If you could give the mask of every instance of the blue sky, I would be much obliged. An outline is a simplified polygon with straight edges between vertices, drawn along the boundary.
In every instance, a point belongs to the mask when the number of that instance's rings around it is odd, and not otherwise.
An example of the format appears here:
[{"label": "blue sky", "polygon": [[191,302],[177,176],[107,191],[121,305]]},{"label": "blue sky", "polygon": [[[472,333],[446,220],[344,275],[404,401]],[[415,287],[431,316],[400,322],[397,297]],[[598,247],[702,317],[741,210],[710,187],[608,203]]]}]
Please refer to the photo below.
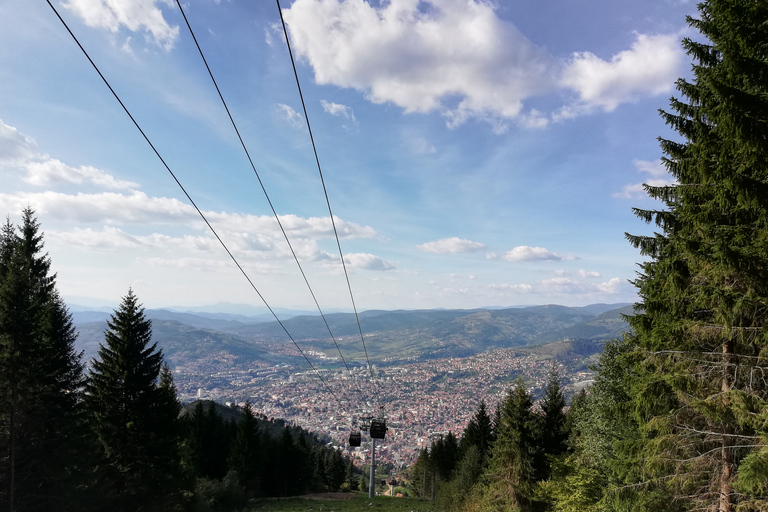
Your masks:
[{"label": "blue sky", "polygon": [[[674,80],[689,74],[690,61],[678,44],[689,33],[684,16],[696,13],[693,3],[671,0],[563,0],[555,2],[452,0],[295,0],[281,1],[324,176],[358,309],[466,308],[550,303],[573,305],[635,301],[634,278],[641,255],[624,240],[624,232],[650,233],[630,208],[653,206],[639,184],[670,182],[661,165],[657,136],[674,138],[657,113],[674,93]],[[0,3],[0,210],[16,222],[27,205],[37,212],[62,293],[71,303],[115,305],[131,286],[147,307],[194,306],[224,302],[260,305],[261,301],[190,206],[182,193],[97,75],[44,0]],[[271,306],[308,309],[315,306],[173,0],[70,0],[52,2]],[[271,1],[193,0],[181,3],[322,308],[349,309],[350,301],[276,5]]]}]

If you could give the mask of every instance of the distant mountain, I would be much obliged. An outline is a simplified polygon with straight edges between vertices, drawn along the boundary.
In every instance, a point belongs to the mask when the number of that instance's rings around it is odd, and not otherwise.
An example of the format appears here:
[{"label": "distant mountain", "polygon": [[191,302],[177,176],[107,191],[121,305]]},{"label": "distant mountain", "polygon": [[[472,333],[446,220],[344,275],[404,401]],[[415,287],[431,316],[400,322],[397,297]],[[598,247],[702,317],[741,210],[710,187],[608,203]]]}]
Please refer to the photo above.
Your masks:
[{"label": "distant mountain", "polygon": [[[162,320],[152,320],[153,339],[163,351],[166,358],[174,365],[192,361],[202,361],[218,359],[224,362],[236,362],[259,361],[270,364],[291,362],[291,358],[272,354],[263,348],[237,336],[216,330],[196,328],[176,321]],[[106,321],[76,325],[78,333],[76,349],[84,351],[85,362],[89,362],[97,353],[100,344],[104,342],[104,333],[107,328]]]},{"label": "distant mountain", "polygon": [[[611,306],[599,304],[578,308],[552,305],[492,310],[436,310],[366,311],[359,314],[369,359],[373,362],[391,362],[449,357],[464,357],[497,348],[525,347],[563,341],[573,341],[567,348],[578,352],[599,350],[606,340],[618,337],[629,328],[621,315],[633,313],[629,305],[607,310]],[[168,310],[146,310],[147,316],[153,320],[153,338],[174,365],[197,360],[244,361],[259,361],[270,364],[286,362],[305,364],[297,354],[283,328],[275,321],[257,323],[253,318],[249,321],[233,314],[182,313]],[[338,357],[338,352],[320,316],[301,315],[283,320],[283,325],[300,346],[324,353],[329,358]],[[364,362],[365,356],[354,313],[332,313],[325,316],[345,359]],[[107,314],[100,312],[74,312],[73,317],[80,335],[77,344],[90,360],[103,340]]]}]

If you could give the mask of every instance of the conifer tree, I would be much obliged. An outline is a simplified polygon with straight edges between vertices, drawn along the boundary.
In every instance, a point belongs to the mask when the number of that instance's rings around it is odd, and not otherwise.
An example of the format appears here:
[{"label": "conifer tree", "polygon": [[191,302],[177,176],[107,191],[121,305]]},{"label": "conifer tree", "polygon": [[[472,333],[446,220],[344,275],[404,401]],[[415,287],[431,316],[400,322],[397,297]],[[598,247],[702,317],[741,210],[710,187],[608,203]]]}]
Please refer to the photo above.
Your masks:
[{"label": "conifer tree", "polygon": [[485,401],[481,400],[477,410],[468,423],[461,438],[460,449],[462,457],[471,446],[475,446],[483,459],[489,455],[492,444],[493,428],[492,421],[487,411]]},{"label": "conifer tree", "polygon": [[258,424],[253,412],[250,402],[246,402],[237,427],[237,434],[230,448],[229,467],[237,473],[240,483],[245,486],[247,495],[254,496],[260,494],[260,475],[259,467],[261,454],[260,445],[260,438],[258,430]]},{"label": "conifer tree", "polygon": [[648,439],[645,471],[672,485],[676,492],[697,507],[726,512],[748,507],[751,499],[734,489],[741,462],[760,446],[761,416],[768,398],[768,383],[753,377],[766,369],[768,302],[768,109],[768,4],[751,0],[707,0],[699,4],[699,18],[687,20],[707,41],[684,39],[683,46],[694,61],[692,82],[681,78],[676,85],[684,99],[671,99],[671,112],[661,112],[667,123],[683,137],[684,141],[661,140],[665,166],[678,183],[665,187],[646,187],[650,196],[664,202],[665,210],[635,210],[644,221],[654,222],[663,232],[651,237],[629,236],[630,241],[652,260],[642,265],[642,272],[636,282],[642,300],[630,322],[637,335],[635,341],[647,356],[638,370],[636,405]]},{"label": "conifer tree", "polygon": [[178,458],[178,453],[171,448],[178,442],[178,431],[175,425],[179,407],[169,377],[171,372],[164,372],[164,379],[159,379],[163,356],[156,344],[151,342],[151,321],[145,318],[144,311],[133,291],[129,291],[109,321],[104,343],[100,345],[97,358],[93,360],[86,388],[86,401],[92,426],[98,441],[101,462],[97,473],[109,505],[119,510],[135,510],[161,504],[163,498],[172,493],[168,472]]},{"label": "conifer tree", "polygon": [[81,355],[74,350],[75,334],[70,315],[55,288],[55,275],[50,274],[51,262],[47,254],[43,254],[43,234],[31,208],[22,212],[22,224],[18,230],[7,220],[0,234],[0,451],[0,505],[11,510],[61,510],[75,507],[79,499],[73,493],[81,486],[76,469],[84,464],[84,436],[79,409],[79,399],[82,389],[82,372]]},{"label": "conifer tree", "polygon": [[501,406],[497,437],[492,450],[492,460],[488,471],[489,483],[494,498],[487,505],[494,508],[516,508],[523,512],[533,509],[532,499],[535,480],[534,457],[537,451],[536,430],[537,419],[532,410],[533,401],[520,378],[514,388],[509,391]]},{"label": "conifer tree", "polygon": [[329,485],[332,490],[337,491],[340,489],[345,480],[346,472],[346,466],[341,451],[337,449],[334,449],[330,458],[328,472],[329,470]]},{"label": "conifer tree", "polygon": [[553,366],[550,372],[544,396],[540,402],[541,416],[538,435],[541,455],[536,458],[536,467],[537,479],[542,480],[549,477],[551,461],[566,451],[568,434],[566,430],[565,399],[560,383],[560,377],[557,369]]}]

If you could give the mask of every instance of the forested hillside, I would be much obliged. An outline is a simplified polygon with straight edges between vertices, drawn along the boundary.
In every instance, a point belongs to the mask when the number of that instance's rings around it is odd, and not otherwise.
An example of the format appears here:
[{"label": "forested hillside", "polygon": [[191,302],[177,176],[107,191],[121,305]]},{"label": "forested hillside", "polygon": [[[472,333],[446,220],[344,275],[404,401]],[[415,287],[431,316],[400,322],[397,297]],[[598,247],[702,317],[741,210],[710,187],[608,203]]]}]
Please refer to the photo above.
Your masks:
[{"label": "forested hillside", "polygon": [[[362,328],[367,341],[368,355],[371,361],[379,363],[386,359],[391,364],[411,360],[421,360],[439,357],[465,357],[496,348],[522,347],[572,339],[598,344],[621,335],[629,328],[623,315],[632,313],[630,306],[614,305],[595,305],[586,309],[551,305],[491,310],[367,311],[360,315]],[[302,367],[307,363],[297,354],[291,354],[291,345],[281,327],[275,321],[247,325],[239,322],[233,327],[231,321],[221,328],[199,327],[208,324],[207,319],[190,314],[169,314],[159,309],[146,313],[153,321],[154,337],[170,362],[211,359],[225,354],[242,363],[256,361],[272,364],[289,363]],[[284,325],[301,346],[323,351],[330,359],[339,355],[320,316],[298,316],[284,321]],[[359,340],[358,326],[353,314],[337,313],[325,315],[346,358],[359,361],[365,360]],[[105,321],[80,323],[75,326],[78,332],[77,347],[85,352],[86,362],[94,355],[106,326]],[[323,366],[334,366],[333,360],[325,360]]]}]

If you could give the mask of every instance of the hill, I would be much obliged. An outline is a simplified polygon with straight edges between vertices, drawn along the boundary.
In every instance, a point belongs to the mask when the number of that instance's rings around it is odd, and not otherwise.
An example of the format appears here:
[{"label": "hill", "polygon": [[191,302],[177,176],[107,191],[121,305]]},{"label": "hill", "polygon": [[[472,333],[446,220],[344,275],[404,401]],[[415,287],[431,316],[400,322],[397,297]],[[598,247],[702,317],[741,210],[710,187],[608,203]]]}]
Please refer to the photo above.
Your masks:
[{"label": "hill", "polygon": [[[366,311],[359,314],[369,359],[374,363],[396,363],[402,361],[426,360],[444,357],[465,357],[498,348],[526,347],[567,340],[578,340],[577,352],[585,350],[585,344],[600,347],[603,341],[620,336],[627,326],[621,315],[631,313],[631,305],[600,305],[577,308],[553,305],[506,309]],[[200,313],[180,313],[167,310],[147,310],[147,316],[153,319],[153,337],[172,365],[205,364],[209,369],[224,368],[247,363],[261,366],[281,364],[306,364],[277,322],[245,323],[240,319],[211,317]],[[286,319],[283,324],[303,350],[322,360],[324,367],[341,364],[337,350],[320,316],[302,315]],[[355,316],[349,313],[334,313],[325,316],[346,361],[361,363],[366,361]],[[106,313],[82,311],[74,315],[79,334],[77,347],[85,352],[87,362],[95,355],[106,328]]]}]

